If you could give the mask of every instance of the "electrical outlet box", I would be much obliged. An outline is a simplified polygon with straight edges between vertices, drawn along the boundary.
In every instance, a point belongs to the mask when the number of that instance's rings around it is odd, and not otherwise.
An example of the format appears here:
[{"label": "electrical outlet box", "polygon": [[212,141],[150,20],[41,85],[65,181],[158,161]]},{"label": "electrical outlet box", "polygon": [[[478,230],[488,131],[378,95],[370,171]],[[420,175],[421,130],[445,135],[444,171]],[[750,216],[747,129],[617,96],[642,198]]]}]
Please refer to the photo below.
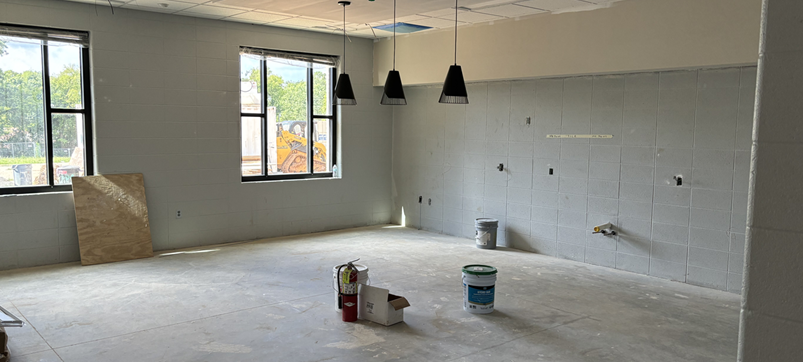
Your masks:
[{"label": "electrical outlet box", "polygon": [[179,219],[182,217],[182,212],[181,210],[177,210],[176,213],[176,218]]}]

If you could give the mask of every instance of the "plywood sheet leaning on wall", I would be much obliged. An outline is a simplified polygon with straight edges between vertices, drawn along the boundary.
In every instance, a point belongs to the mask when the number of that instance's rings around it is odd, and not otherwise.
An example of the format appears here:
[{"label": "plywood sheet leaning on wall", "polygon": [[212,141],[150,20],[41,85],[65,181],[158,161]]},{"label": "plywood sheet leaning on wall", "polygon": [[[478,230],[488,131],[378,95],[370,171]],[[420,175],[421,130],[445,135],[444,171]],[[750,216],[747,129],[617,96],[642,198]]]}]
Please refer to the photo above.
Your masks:
[{"label": "plywood sheet leaning on wall", "polygon": [[119,174],[117,175],[104,175],[72,178],[74,202],[82,265],[89,265],[135,259],[152,257],[153,253],[143,174]]}]

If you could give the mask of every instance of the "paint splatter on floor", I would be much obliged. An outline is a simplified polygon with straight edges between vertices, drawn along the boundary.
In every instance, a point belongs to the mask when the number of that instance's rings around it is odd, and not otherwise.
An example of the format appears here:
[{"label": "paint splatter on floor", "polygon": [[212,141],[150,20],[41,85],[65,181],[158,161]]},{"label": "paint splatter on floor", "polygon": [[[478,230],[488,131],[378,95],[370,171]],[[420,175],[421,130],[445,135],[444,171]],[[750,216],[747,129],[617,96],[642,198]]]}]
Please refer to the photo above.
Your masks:
[{"label": "paint splatter on floor", "polygon": [[348,332],[351,336],[350,341],[341,341],[327,344],[326,347],[342,349],[352,349],[367,346],[376,343],[384,342],[385,340],[375,334],[374,330],[358,324],[355,324],[353,330]]},{"label": "paint splatter on floor", "polygon": [[244,345],[237,345],[214,342],[211,343],[199,346],[194,347],[195,350],[203,352],[220,353],[235,353],[242,354],[249,353],[253,350],[251,348]]}]

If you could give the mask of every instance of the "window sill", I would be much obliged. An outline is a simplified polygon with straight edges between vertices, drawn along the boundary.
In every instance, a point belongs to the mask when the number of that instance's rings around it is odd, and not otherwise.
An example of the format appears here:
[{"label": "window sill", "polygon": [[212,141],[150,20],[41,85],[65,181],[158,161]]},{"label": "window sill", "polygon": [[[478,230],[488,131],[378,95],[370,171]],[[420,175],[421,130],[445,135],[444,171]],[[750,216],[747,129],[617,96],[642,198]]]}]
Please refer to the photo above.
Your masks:
[{"label": "window sill", "polygon": [[337,180],[343,177],[335,177],[330,173],[325,174],[318,174],[314,176],[304,175],[306,177],[296,177],[286,178],[282,176],[277,177],[273,178],[267,178],[259,176],[257,177],[241,177],[241,184],[262,183],[292,182],[301,181],[329,180]]},{"label": "window sill", "polygon": [[72,185],[64,185],[52,188],[48,186],[42,187],[14,187],[5,189],[0,189],[0,197],[8,197],[19,196],[61,194],[68,193],[72,193]]}]

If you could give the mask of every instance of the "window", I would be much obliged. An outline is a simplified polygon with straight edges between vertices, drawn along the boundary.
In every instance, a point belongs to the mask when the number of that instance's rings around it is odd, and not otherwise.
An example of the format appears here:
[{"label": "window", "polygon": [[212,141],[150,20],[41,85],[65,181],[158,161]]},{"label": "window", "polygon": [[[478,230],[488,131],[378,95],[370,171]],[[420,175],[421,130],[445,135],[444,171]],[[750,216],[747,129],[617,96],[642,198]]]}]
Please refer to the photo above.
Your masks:
[{"label": "window", "polygon": [[87,33],[49,29],[12,26],[0,24],[0,194],[13,194],[71,190],[71,177],[93,174],[91,138],[91,100],[90,95],[88,37]]},{"label": "window", "polygon": [[251,48],[241,48],[241,169],[242,181],[256,181],[332,177],[332,170],[336,160],[335,108],[333,98],[336,58],[329,56],[271,51]]}]

